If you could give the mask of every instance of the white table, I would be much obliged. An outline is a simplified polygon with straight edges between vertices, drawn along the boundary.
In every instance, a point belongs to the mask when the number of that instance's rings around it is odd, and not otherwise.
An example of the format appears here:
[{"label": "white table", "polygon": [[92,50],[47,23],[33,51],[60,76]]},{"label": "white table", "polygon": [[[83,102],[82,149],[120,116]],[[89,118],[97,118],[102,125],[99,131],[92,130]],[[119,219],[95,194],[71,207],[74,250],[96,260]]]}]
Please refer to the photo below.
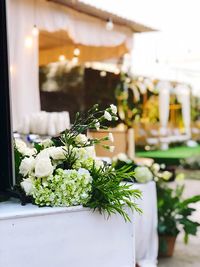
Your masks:
[{"label": "white table", "polygon": [[140,267],[157,267],[158,246],[157,223],[157,205],[156,186],[154,181],[144,184],[134,184],[133,187],[142,191],[143,195],[142,199],[137,201],[140,207],[143,211],[143,215],[134,214],[135,236],[136,257],[136,261]]},{"label": "white table", "polygon": [[112,216],[108,219],[98,213],[80,206],[67,208],[40,208],[30,204],[22,206],[16,201],[0,202],[0,266],[3,267],[93,267],[133,267],[135,263],[134,250],[134,246],[133,223],[125,223],[122,217],[118,215]]}]

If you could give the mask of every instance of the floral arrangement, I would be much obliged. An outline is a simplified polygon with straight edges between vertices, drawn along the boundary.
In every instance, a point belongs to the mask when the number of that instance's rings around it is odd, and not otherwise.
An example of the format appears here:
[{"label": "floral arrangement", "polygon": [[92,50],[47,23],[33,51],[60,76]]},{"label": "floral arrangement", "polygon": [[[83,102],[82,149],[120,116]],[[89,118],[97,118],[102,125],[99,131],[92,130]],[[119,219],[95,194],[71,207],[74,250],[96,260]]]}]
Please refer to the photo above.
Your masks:
[{"label": "floral arrangement", "polygon": [[139,166],[125,154],[124,153],[120,153],[115,157],[113,159],[113,166],[117,169],[126,166],[130,168],[134,173],[134,177],[133,181],[134,181],[138,183],[146,183],[153,180],[156,182],[167,181],[171,179],[173,175],[173,173],[167,170],[165,164],[162,164],[154,163],[150,166]]},{"label": "floral arrangement", "polygon": [[108,140],[113,141],[113,136],[110,134],[100,139],[90,139],[84,134],[90,129],[105,129],[104,123],[108,121],[117,120],[117,110],[116,106],[112,105],[104,111],[100,111],[97,104],[85,114],[77,113],[74,123],[70,129],[66,130],[57,137],[45,140],[39,143],[35,143],[34,147],[30,148],[21,140],[15,140],[15,156],[17,183],[15,187],[18,191],[27,196],[35,204],[39,206],[66,206],[83,205],[94,209],[98,209],[101,213],[105,212],[109,215],[117,212],[121,214],[126,221],[130,219],[126,211],[127,206],[133,210],[140,212],[140,210],[134,202],[134,198],[138,198],[142,195],[140,191],[132,189],[131,184],[122,183],[125,179],[132,178],[134,174],[132,170],[126,166],[117,170],[111,166],[100,160],[95,158],[94,144],[101,144],[105,149],[114,150],[113,146],[104,145],[104,141]]}]

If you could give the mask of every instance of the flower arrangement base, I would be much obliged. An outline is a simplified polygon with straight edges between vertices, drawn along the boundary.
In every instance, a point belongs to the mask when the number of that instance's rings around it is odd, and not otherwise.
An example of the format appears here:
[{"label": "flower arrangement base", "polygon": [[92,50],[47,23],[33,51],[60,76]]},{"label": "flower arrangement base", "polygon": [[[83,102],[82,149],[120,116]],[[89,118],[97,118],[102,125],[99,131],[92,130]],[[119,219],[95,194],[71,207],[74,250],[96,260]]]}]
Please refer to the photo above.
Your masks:
[{"label": "flower arrangement base", "polygon": [[176,236],[159,236],[159,257],[171,257],[173,256],[176,239]]},{"label": "flower arrangement base", "polygon": [[46,266],[51,267],[61,267],[65,266],[76,267],[131,267],[135,266],[134,255],[133,223],[127,222],[119,215],[112,215],[109,219],[98,212],[94,212],[90,209],[84,208],[82,206],[57,208],[52,208],[48,207],[42,208],[29,204],[22,206],[19,201],[8,201],[0,203],[0,235],[1,239],[0,246],[0,266],[9,267],[42,267]]}]

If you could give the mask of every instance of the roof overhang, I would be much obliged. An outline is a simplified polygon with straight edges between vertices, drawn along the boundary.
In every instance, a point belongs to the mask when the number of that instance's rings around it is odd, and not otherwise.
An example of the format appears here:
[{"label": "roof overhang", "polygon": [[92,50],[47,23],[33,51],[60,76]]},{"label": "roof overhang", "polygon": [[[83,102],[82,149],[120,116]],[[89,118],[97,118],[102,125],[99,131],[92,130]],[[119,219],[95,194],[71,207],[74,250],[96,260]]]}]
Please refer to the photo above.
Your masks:
[{"label": "roof overhang", "polygon": [[146,32],[155,31],[155,29],[149,27],[136,22],[132,20],[126,19],[126,18],[96,7],[92,5],[88,4],[81,0],[46,0],[52,2],[53,2],[64,5],[73,9],[80,12],[99,19],[106,21],[111,18],[114,24],[121,25],[119,26],[124,26],[130,29],[135,33],[139,33]]}]

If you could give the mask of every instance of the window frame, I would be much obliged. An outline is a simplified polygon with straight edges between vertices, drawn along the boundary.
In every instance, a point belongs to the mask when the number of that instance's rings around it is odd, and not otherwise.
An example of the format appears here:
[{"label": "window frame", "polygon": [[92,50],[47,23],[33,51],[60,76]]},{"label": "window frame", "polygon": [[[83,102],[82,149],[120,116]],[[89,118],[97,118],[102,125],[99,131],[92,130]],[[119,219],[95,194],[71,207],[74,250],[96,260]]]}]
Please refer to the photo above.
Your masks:
[{"label": "window frame", "polygon": [[0,176],[0,191],[3,192],[8,191],[6,190],[11,189],[14,184],[14,161],[13,142],[13,138],[11,112],[10,96],[9,75],[9,71],[8,48],[7,27],[6,4],[6,0],[1,0],[0,3],[0,117]]}]

